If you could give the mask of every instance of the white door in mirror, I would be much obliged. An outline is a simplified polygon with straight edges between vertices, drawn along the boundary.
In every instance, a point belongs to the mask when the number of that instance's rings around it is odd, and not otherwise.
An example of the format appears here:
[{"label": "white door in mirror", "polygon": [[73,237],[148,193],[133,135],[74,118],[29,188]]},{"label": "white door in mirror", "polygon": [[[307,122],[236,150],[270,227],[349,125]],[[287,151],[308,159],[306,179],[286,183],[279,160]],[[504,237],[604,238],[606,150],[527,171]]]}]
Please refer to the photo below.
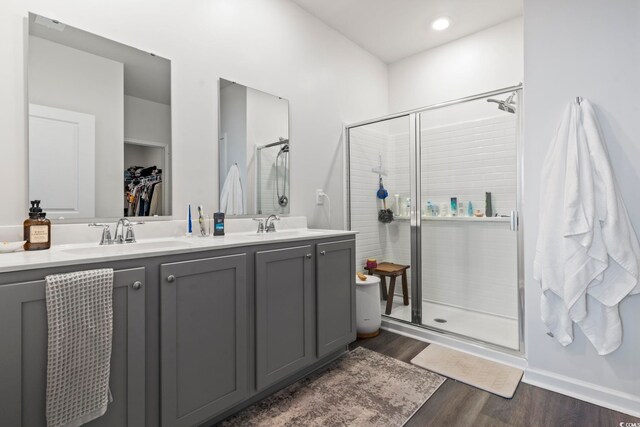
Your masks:
[{"label": "white door in mirror", "polygon": [[95,218],[95,116],[62,109],[30,104],[29,109],[29,200],[37,199],[42,201],[42,206],[51,218]]}]

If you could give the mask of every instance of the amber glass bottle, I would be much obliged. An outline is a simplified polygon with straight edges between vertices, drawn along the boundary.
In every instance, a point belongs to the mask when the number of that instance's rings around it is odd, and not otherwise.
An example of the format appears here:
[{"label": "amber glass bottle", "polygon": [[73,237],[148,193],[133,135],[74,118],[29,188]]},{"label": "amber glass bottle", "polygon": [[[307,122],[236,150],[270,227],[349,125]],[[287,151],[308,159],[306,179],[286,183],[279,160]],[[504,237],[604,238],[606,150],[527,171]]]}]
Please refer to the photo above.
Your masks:
[{"label": "amber glass bottle", "polygon": [[49,249],[51,245],[51,224],[50,220],[46,219],[46,213],[42,212],[42,208],[40,208],[40,200],[31,201],[31,207],[29,210],[29,218],[23,222],[23,228],[24,232],[23,237],[26,242],[23,248],[27,251],[32,250],[40,250]]}]

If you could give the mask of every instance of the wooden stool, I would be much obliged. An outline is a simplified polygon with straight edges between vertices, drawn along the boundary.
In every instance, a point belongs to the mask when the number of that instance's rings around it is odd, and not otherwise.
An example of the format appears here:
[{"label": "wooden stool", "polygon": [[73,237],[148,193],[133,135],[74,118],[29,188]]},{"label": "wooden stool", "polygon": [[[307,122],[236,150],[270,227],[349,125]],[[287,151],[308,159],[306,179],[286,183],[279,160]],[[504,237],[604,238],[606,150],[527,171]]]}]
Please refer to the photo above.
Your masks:
[{"label": "wooden stool", "polygon": [[[409,305],[408,291],[407,270],[411,267],[407,265],[402,265],[386,262],[382,262],[375,268],[372,269],[364,267],[370,275],[376,274],[380,276],[381,282],[382,298],[387,301],[385,313],[387,315],[391,314],[394,293],[395,291],[396,277],[402,276],[402,281],[403,301],[404,305]],[[386,277],[390,277],[390,284],[388,293],[387,294]]]}]

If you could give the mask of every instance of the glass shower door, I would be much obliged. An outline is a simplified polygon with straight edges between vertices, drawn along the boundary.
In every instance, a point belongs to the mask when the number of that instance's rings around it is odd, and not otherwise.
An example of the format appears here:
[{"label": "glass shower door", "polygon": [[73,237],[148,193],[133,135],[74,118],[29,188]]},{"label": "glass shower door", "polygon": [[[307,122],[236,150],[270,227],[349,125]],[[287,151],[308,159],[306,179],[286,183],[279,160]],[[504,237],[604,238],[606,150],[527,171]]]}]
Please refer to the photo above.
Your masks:
[{"label": "glass shower door", "polygon": [[426,111],[419,114],[419,185],[421,198],[420,215],[421,285],[419,292],[422,325],[435,329],[515,350],[520,349],[519,318],[517,209],[518,203],[518,157],[519,131],[518,92],[507,93],[489,98],[483,98]]},{"label": "glass shower door", "polygon": [[411,306],[412,276],[412,232],[415,237],[415,200],[415,162],[411,162],[412,154],[415,150],[415,114],[411,114],[348,128],[349,200],[349,228],[358,232],[356,250],[356,271],[363,271],[381,279],[381,312],[395,319],[411,322],[413,311]]}]

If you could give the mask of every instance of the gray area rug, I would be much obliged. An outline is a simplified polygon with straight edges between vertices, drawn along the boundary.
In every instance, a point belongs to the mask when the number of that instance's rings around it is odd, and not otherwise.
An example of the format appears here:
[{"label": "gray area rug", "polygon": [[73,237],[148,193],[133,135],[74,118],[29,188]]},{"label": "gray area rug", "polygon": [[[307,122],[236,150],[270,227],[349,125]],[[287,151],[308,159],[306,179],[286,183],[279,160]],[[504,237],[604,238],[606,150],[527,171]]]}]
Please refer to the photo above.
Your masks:
[{"label": "gray area rug", "polygon": [[225,427],[248,426],[382,426],[402,426],[429,398],[446,379],[442,376],[360,347],[333,362],[325,369],[293,384],[260,402],[255,404],[220,424]]}]

